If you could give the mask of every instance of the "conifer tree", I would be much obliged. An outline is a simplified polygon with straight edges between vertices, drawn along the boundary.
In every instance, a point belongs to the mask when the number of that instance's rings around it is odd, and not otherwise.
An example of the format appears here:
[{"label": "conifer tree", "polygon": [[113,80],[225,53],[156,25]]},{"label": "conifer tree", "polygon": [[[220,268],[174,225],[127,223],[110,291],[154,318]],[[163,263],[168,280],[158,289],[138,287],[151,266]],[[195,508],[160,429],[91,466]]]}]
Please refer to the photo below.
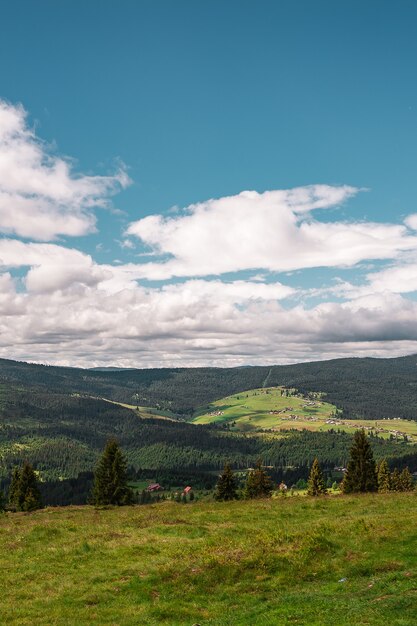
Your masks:
[{"label": "conifer tree", "polygon": [[377,476],[378,476],[378,491],[381,493],[388,493],[391,489],[391,476],[388,465],[386,459],[383,459],[379,464]]},{"label": "conifer tree", "polygon": [[247,478],[244,493],[245,497],[250,499],[255,498],[265,498],[271,496],[273,488],[273,484],[271,479],[264,469],[262,467],[261,461],[258,461],[254,470],[250,471]]},{"label": "conifer tree", "polygon": [[30,464],[26,462],[21,469],[15,468],[12,475],[12,479],[9,491],[9,506],[11,510],[18,511],[31,511],[41,508],[42,505],[40,492],[38,486],[38,480],[36,474]]},{"label": "conifer tree", "polygon": [[127,468],[126,461],[115,439],[110,439],[107,444],[97,466],[94,478],[93,495],[93,501],[96,506],[111,505],[125,505],[132,504],[133,500],[133,493],[127,484]]},{"label": "conifer tree", "polygon": [[317,496],[324,495],[328,492],[325,484],[323,475],[317,458],[315,458],[311,467],[308,482],[308,489],[307,494],[310,496]]},{"label": "conifer tree", "polygon": [[410,472],[408,467],[406,467],[401,473],[399,478],[399,482],[400,490],[403,491],[412,491],[414,488],[414,483],[412,475]]},{"label": "conifer tree", "polygon": [[219,477],[216,488],[215,499],[221,501],[227,501],[237,499],[237,481],[231,469],[229,464],[225,464],[223,472]]},{"label": "conifer tree", "polygon": [[399,468],[395,468],[391,475],[391,490],[394,491],[401,491],[400,477],[400,473],[398,469]]},{"label": "conifer tree", "polygon": [[12,472],[11,483],[9,489],[8,505],[10,510],[14,511],[18,510],[19,496],[19,490],[20,476],[21,470],[17,467],[15,467]]},{"label": "conifer tree", "polygon": [[372,449],[363,429],[355,432],[352,446],[350,452],[350,459],[348,463],[347,470],[343,482],[343,489],[344,493],[366,492],[372,492],[377,490],[377,481],[375,461],[374,461]]}]

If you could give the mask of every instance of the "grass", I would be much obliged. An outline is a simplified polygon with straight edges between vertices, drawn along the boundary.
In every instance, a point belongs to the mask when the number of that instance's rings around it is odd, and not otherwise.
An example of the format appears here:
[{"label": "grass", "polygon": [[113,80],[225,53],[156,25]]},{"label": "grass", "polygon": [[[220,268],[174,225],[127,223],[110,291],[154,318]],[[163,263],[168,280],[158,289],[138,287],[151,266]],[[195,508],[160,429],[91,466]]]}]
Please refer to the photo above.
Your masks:
[{"label": "grass", "polygon": [[163,410],[151,407],[140,406],[119,402],[111,400],[104,398],[99,398],[106,402],[127,408],[136,412],[138,416],[144,419],[154,418],[155,419],[163,419],[171,421],[176,421],[176,418],[174,414],[168,411],[163,411]]},{"label": "grass", "polygon": [[69,625],[86,626],[91,624],[125,626],[165,624],[171,626],[303,625],[307,626],[370,625],[413,626],[416,622],[417,578],[417,532],[416,527],[417,497],[414,493],[316,499],[291,497],[255,502],[177,504],[170,502],[154,505],[102,510],[86,507],[52,508],[30,514],[6,514],[0,517],[0,560],[2,587],[0,623],[20,626]]},{"label": "grass", "polygon": [[[350,420],[334,415],[337,408],[333,405],[325,402],[319,397],[314,400],[314,405],[308,405],[308,400],[295,396],[282,396],[280,387],[275,388],[257,389],[227,397],[212,403],[199,411],[192,421],[197,424],[220,423],[229,423],[236,431],[257,431],[266,429],[276,431],[286,430],[290,428],[299,430],[306,429],[313,431],[325,431],[336,428],[351,433],[362,427],[376,431],[383,437],[389,437],[391,433],[397,431],[407,435],[410,440],[417,439],[417,422],[400,419],[364,420]],[[271,414],[271,411],[280,411],[280,414]],[[297,419],[292,418],[295,414]]]}]

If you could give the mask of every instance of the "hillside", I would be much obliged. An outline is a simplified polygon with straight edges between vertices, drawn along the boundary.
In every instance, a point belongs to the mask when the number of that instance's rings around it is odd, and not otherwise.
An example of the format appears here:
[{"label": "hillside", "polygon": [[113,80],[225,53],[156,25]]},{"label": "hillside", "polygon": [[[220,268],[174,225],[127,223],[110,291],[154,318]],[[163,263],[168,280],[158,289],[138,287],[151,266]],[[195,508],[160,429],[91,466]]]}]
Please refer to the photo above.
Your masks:
[{"label": "hillside", "polygon": [[[415,356],[389,360],[357,359],[268,368],[126,370],[97,372],[86,370],[35,365],[4,360],[0,360],[0,487],[5,488],[13,466],[27,460],[32,463],[43,481],[56,481],[47,490],[46,503],[86,502],[93,467],[108,437],[116,437],[125,451],[133,478],[140,471],[150,477],[153,472],[188,472],[192,482],[197,474],[207,473],[207,484],[212,484],[214,474],[228,461],[237,469],[252,466],[260,457],[270,466],[276,479],[284,477],[291,483],[306,475],[314,456],[318,454],[326,472],[346,463],[350,444],[350,436],[337,430],[346,430],[351,434],[357,426],[375,426],[372,442],[376,459],[387,457],[392,466],[409,464],[411,471],[417,471],[417,447],[400,439],[399,443],[384,440],[391,427],[414,437],[415,422],[383,421],[382,416],[417,415]],[[270,400],[280,392],[270,387],[280,381],[288,388],[294,387],[319,396],[323,414],[318,414],[315,407],[298,406],[295,412],[304,418],[296,421],[287,420],[287,414],[275,415],[254,405],[253,410],[244,409],[242,396],[248,395],[248,402]],[[209,413],[219,411],[224,413],[216,424],[196,425],[183,420],[192,419],[191,410],[197,421],[213,421]],[[349,422],[350,407],[362,402],[362,412],[369,417]],[[337,407],[339,424],[326,424],[326,416]],[[301,427],[308,430],[298,433],[293,430]],[[341,400],[331,403],[332,394]],[[259,433],[255,431],[265,428],[271,432]],[[218,407],[229,402],[225,411]],[[288,397],[288,405],[297,400]],[[312,413],[320,419],[311,421]],[[157,414],[171,418],[161,420]]]},{"label": "hillside", "polygon": [[137,402],[142,405],[170,410],[181,415],[191,415],[199,407],[233,394],[261,387],[285,386],[298,388],[302,393],[312,391],[326,394],[326,401],[342,409],[346,418],[380,419],[397,417],[417,420],[417,355],[389,359],[356,358],[306,363],[285,366],[232,368],[187,368],[143,369],[115,371],[98,371],[37,365],[0,359],[0,382],[8,385],[64,394],[78,393],[133,404]]},{"label": "hillside", "polygon": [[169,626],[248,626],[262,626],[299,624],[305,626],[413,626],[415,622],[415,602],[417,579],[417,535],[415,529],[417,502],[415,494],[391,494],[335,497],[317,500],[288,496],[267,501],[179,504],[168,502],[158,505],[96,511],[90,507],[47,509],[31,514],[7,514],[0,517],[0,565],[2,573],[1,622],[12,626],[71,626],[110,625],[127,626],[165,624]]},{"label": "hillside", "polygon": [[288,429],[318,431],[329,431],[335,429],[352,433],[360,427],[381,437],[405,438],[409,441],[415,441],[417,437],[417,422],[398,418],[385,418],[378,420],[350,420],[343,417],[339,414],[336,407],[324,401],[321,394],[310,394],[306,396],[284,388],[276,387],[255,389],[217,400],[198,412],[192,420],[193,424],[221,424],[227,426],[230,430],[240,432],[280,432]]}]

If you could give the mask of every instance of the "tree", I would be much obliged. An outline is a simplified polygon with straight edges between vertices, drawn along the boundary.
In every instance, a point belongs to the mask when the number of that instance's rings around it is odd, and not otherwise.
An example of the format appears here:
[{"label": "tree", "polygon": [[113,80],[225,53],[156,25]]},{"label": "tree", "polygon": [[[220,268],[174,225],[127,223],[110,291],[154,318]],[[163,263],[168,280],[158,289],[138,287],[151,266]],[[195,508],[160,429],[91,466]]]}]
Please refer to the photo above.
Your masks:
[{"label": "tree", "polygon": [[350,452],[350,459],[348,463],[347,470],[343,482],[343,493],[368,492],[376,491],[378,487],[377,483],[376,468],[374,459],[372,449],[363,429],[355,432]]},{"label": "tree", "polygon": [[17,467],[15,467],[12,472],[11,483],[9,488],[9,492],[8,505],[11,510],[17,510],[19,499],[19,490],[20,476],[21,470]]},{"label": "tree", "polygon": [[308,483],[308,489],[307,494],[311,496],[317,496],[324,495],[328,492],[325,484],[323,475],[317,458],[315,458],[312,465],[309,476]]},{"label": "tree", "polygon": [[32,467],[29,463],[25,462],[22,468],[16,468],[13,470],[11,483],[9,491],[9,508],[14,511],[32,511],[41,508],[42,505],[37,476]]},{"label": "tree", "polygon": [[237,499],[237,481],[231,469],[229,464],[225,464],[223,472],[219,477],[216,488],[215,499],[221,501],[227,501]]},{"label": "tree", "polygon": [[264,469],[262,467],[261,461],[258,461],[255,469],[250,471],[247,478],[244,493],[245,497],[250,499],[255,498],[265,498],[271,496],[273,488],[273,484],[271,479]]},{"label": "tree", "polygon": [[383,459],[380,463],[378,469],[378,491],[382,493],[388,493],[391,489],[391,476],[388,465],[386,459]]},{"label": "tree", "polygon": [[400,478],[400,473],[398,469],[399,468],[395,468],[391,475],[391,490],[394,491],[401,491]]},{"label": "tree", "polygon": [[111,505],[127,505],[133,503],[133,493],[127,484],[127,468],[126,461],[115,439],[111,439],[107,443],[101,458],[98,463],[94,477],[93,496],[93,501],[96,506]]},{"label": "tree", "polygon": [[401,473],[399,478],[399,482],[400,490],[403,491],[410,491],[414,490],[414,483],[412,475],[410,472],[408,467],[406,467]]}]

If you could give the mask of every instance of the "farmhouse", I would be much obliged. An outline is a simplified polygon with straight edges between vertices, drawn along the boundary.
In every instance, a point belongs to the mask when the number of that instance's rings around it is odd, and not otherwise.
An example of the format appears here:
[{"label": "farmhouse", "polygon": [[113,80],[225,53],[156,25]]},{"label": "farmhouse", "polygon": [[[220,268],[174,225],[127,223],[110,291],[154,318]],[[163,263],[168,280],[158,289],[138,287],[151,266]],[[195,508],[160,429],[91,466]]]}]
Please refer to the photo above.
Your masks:
[{"label": "farmhouse", "polygon": [[155,483],[148,485],[147,490],[149,492],[153,492],[163,490],[163,487],[158,483]]}]

